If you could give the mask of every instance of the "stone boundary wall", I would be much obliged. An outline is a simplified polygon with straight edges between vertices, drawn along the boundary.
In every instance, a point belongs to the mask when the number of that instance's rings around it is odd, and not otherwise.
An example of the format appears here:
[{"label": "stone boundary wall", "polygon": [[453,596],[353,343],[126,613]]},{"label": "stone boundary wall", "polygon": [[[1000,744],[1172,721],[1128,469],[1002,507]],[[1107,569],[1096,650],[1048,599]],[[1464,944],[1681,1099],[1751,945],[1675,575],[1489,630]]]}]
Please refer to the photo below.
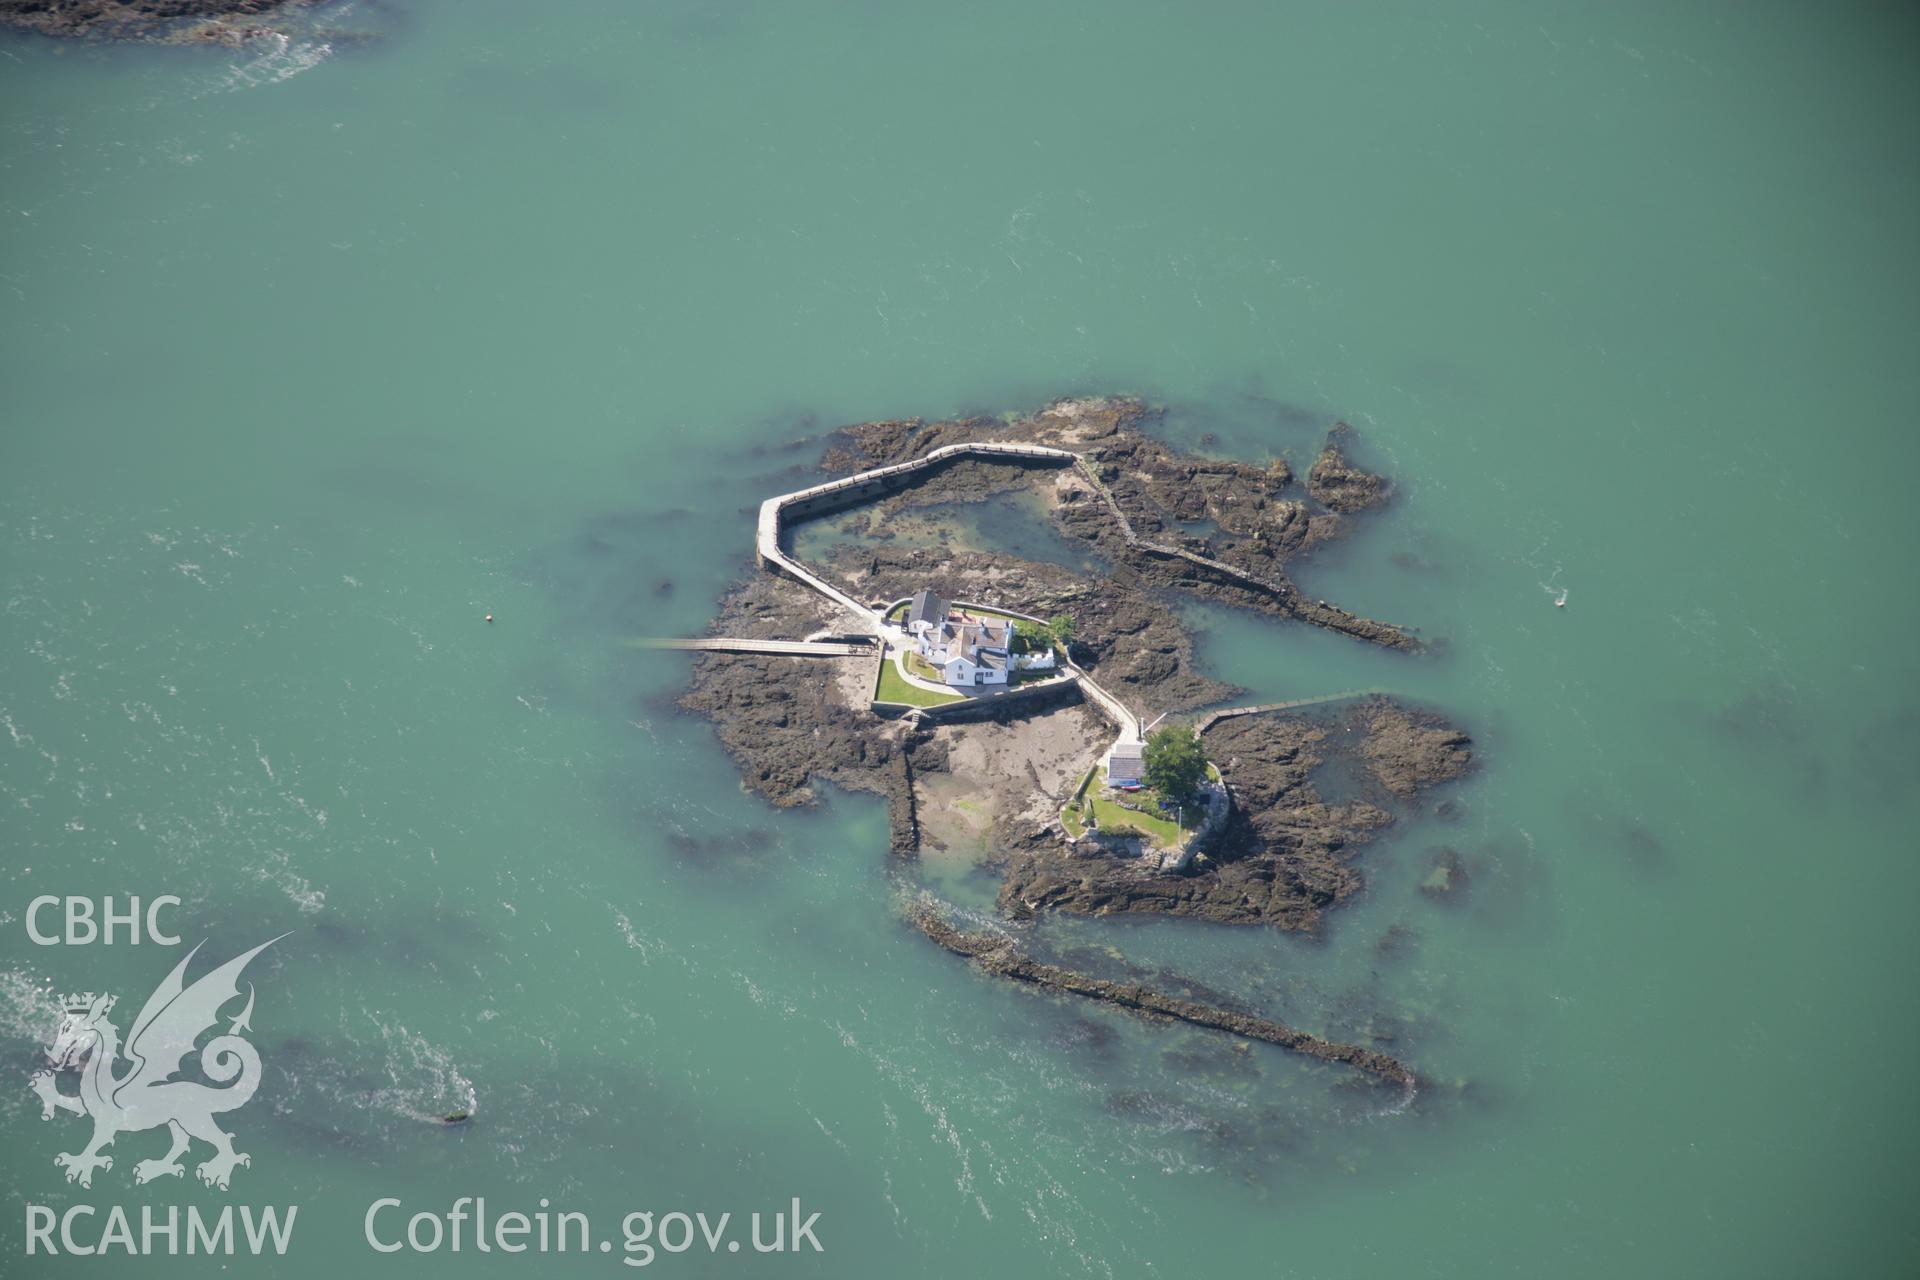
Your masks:
[{"label": "stone boundary wall", "polygon": [[1233,795],[1222,771],[1215,784],[1219,790],[1209,792],[1207,817],[1201,828],[1193,833],[1170,858],[1163,860],[1160,870],[1170,874],[1183,873],[1189,868],[1195,856],[1219,837],[1234,806]]},{"label": "stone boundary wall", "polygon": [[[872,469],[765,500],[759,511],[755,556],[763,569],[787,575],[816,590],[878,633],[895,601],[876,610],[825,579],[785,552],[783,539],[788,518],[813,516],[899,492],[929,471],[969,457],[1022,465],[1071,466],[1089,483],[1118,522],[1126,545],[1144,554],[1181,561],[1228,581],[1287,600],[1303,620],[1341,631],[1358,617],[1331,605],[1304,608],[1296,588],[1189,550],[1141,537],[1118,500],[1083,454],[1049,446],[988,442],[972,442],[943,446],[913,460]],[[1051,680],[987,699],[974,699],[925,708],[872,701],[872,708],[882,715],[909,715],[920,721],[958,719],[980,714],[975,708],[1051,690],[1069,681]],[[1063,653],[1062,667],[1078,684],[1086,700],[1114,723],[1124,739],[1140,740],[1141,723],[1124,704]],[[1366,690],[1297,701],[1211,712],[1196,725],[1200,733],[1227,716],[1309,705],[1378,691]],[[1003,608],[956,600],[955,605],[1043,623],[1043,619]]]},{"label": "stone boundary wall", "polygon": [[1063,695],[1069,690],[1080,691],[1080,681],[1072,676],[1063,676],[1054,679],[1032,682],[1004,693],[984,698],[963,698],[957,701],[930,706],[913,706],[898,703],[874,702],[871,707],[878,713],[898,718],[911,718],[923,723],[957,723],[980,719],[991,719],[1000,708],[1013,704],[1023,712],[1047,705],[1050,695]]},{"label": "stone boundary wall", "polygon": [[912,764],[904,743],[895,757],[897,774],[888,787],[890,850],[897,857],[917,857],[921,840]]},{"label": "stone boundary wall", "polygon": [[831,584],[785,552],[782,544],[787,518],[811,516],[885,496],[905,487],[919,474],[971,455],[1008,463],[1071,466],[1079,456],[1069,451],[1045,446],[978,442],[944,446],[914,460],[879,468],[771,498],[761,504],[757,526],[756,557],[762,568],[789,576],[818,591],[873,626],[880,624],[872,609]]},{"label": "stone boundary wall", "polygon": [[1196,734],[1203,734],[1222,720],[1248,715],[1281,711],[1371,696],[1386,695],[1389,691],[1383,688],[1366,688],[1286,701],[1220,709],[1205,714],[1194,725]]},{"label": "stone boundary wall", "polygon": [[1297,593],[1285,586],[1250,572],[1186,549],[1142,538],[1137,532],[1115,496],[1083,456],[1075,454],[1074,466],[1099,494],[1120,525],[1125,541],[1133,548],[1164,558],[1179,559],[1228,577],[1236,582],[1289,598]]},{"label": "stone boundary wall", "polygon": [[1058,467],[1072,465],[1080,456],[1072,451],[1045,446],[987,442],[971,442],[944,446],[915,459],[862,472],[790,493],[772,500],[780,504],[782,520],[815,516],[900,491],[915,481],[916,473],[932,470],[970,456],[1017,465],[1024,463]]},{"label": "stone boundary wall", "polygon": [[[1364,620],[1336,606],[1303,600],[1292,583],[1273,580],[1187,549],[1142,538],[1116,498],[1084,455],[1056,447],[983,441],[942,446],[916,459],[872,469],[765,500],[759,511],[755,558],[768,571],[783,573],[811,587],[873,627],[882,621],[871,609],[788,555],[782,545],[787,519],[820,514],[892,494],[912,484],[921,474],[964,458],[974,457],[1020,465],[1071,466],[1090,484],[1119,523],[1125,543],[1136,551],[1163,559],[1176,559],[1239,586],[1250,588],[1286,601],[1300,619],[1334,630],[1353,633]],[[1418,647],[1418,642],[1397,631],[1409,647]]]},{"label": "stone boundary wall", "polygon": [[[1288,602],[1297,618],[1309,623],[1345,633],[1354,633],[1356,624],[1367,621],[1348,611],[1321,601],[1307,602],[1291,583],[1272,580],[1190,550],[1141,537],[1111,491],[1084,456],[1076,454],[1073,459],[1076,470],[1090,483],[1119,523],[1126,544],[1137,551],[1163,559],[1178,559],[1237,585],[1254,589]],[[1407,646],[1418,648],[1420,643],[1396,629],[1394,633],[1403,637]]]}]

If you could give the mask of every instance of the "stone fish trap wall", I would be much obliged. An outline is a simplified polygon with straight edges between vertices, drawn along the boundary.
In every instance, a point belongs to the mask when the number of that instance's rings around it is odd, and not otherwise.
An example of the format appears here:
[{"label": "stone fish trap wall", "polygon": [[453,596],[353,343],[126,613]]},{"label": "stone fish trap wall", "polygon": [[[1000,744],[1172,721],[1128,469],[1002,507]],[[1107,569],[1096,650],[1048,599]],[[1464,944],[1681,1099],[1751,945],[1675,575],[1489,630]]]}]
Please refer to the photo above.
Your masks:
[{"label": "stone fish trap wall", "polygon": [[809,517],[876,499],[904,489],[931,470],[968,456],[1065,467],[1079,462],[1077,453],[1045,446],[978,442],[944,446],[908,462],[890,465],[768,499],[760,507],[755,555],[762,568],[787,575],[815,589],[842,607],[878,627],[881,620],[875,611],[831,584],[784,551],[783,540],[787,519]]},{"label": "stone fish trap wall", "polygon": [[1155,558],[1179,560],[1209,574],[1284,600],[1302,620],[1341,631],[1364,620],[1346,610],[1318,601],[1306,602],[1291,583],[1273,580],[1191,550],[1141,537],[1115,496],[1082,453],[1049,446],[982,441],[942,446],[916,459],[877,468],[766,500],[759,512],[756,557],[762,567],[806,583],[874,628],[883,622],[875,611],[825,580],[786,553],[782,544],[787,518],[812,516],[873,500],[904,489],[934,469],[969,456],[1003,462],[1072,467],[1088,482],[1118,523],[1127,546]]}]

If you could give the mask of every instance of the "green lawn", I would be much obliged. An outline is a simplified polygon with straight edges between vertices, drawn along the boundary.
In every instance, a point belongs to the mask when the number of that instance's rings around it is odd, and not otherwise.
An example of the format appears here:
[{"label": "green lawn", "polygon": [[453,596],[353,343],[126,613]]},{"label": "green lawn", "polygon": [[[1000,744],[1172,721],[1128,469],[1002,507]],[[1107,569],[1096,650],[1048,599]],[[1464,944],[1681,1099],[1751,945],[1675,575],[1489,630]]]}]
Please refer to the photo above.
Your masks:
[{"label": "green lawn", "polygon": [[917,706],[934,706],[960,700],[963,695],[926,690],[904,681],[891,660],[882,662],[876,695],[876,701]]},{"label": "green lawn", "polygon": [[1131,801],[1156,812],[1142,814],[1097,794],[1105,784],[1104,770],[1089,785],[1088,790],[1096,824],[1103,828],[1130,828],[1146,836],[1159,846],[1171,846],[1179,843],[1183,831],[1196,830],[1205,818],[1205,803],[1189,804],[1182,813],[1182,824],[1177,826],[1172,819],[1160,816],[1157,810],[1158,796],[1151,788],[1129,795]]},{"label": "green lawn", "polygon": [[1180,840],[1180,830],[1172,820],[1152,816],[1125,808],[1110,800],[1095,795],[1092,801],[1096,822],[1102,829],[1115,828],[1129,828],[1141,833],[1160,845],[1174,845]]}]

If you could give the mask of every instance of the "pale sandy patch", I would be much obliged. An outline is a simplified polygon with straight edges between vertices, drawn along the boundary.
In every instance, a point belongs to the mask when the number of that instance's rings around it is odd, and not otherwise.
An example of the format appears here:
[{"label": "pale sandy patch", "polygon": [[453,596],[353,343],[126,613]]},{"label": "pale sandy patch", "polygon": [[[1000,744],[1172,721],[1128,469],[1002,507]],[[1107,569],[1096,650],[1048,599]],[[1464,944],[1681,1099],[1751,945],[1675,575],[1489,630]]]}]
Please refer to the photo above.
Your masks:
[{"label": "pale sandy patch", "polygon": [[948,743],[950,772],[918,775],[916,795],[924,855],[976,858],[987,851],[996,819],[1039,828],[1054,816],[1067,791],[1094,762],[1113,736],[1103,720],[1083,705],[1073,704],[1006,725],[987,722],[943,727],[940,731]]}]

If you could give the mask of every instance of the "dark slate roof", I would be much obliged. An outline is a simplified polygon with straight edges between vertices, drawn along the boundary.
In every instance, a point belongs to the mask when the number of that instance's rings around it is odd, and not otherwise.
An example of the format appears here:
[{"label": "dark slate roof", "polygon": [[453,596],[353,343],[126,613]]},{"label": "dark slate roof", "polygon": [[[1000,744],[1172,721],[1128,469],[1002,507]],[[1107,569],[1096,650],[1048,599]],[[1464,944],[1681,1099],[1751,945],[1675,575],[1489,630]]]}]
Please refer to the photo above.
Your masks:
[{"label": "dark slate roof", "polygon": [[947,603],[925,588],[912,597],[907,620],[907,626],[910,630],[916,622],[924,621],[937,626],[944,622],[949,610]]},{"label": "dark slate roof", "polygon": [[1005,626],[997,630],[978,620],[966,622],[945,622],[940,629],[940,636],[947,641],[949,647],[977,662],[979,653],[996,650],[1004,654],[1009,646],[1010,632]]}]

